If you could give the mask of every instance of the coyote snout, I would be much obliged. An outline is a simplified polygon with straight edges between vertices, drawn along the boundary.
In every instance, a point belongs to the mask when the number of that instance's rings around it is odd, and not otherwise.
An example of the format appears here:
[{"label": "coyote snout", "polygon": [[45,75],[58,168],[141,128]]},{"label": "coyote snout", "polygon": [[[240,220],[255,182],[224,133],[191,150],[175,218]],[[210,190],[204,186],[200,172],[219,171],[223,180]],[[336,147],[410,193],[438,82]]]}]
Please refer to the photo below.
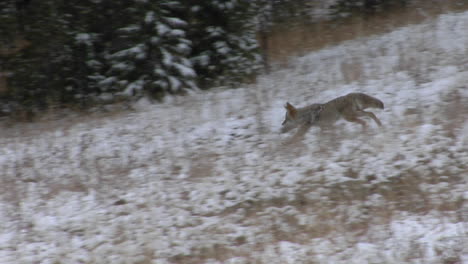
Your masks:
[{"label": "coyote snout", "polygon": [[384,103],[378,99],[363,93],[351,93],[337,98],[323,104],[314,104],[301,108],[296,108],[287,102],[285,106],[286,110],[285,119],[282,124],[281,132],[283,133],[300,126],[301,128],[298,134],[302,134],[306,132],[310,126],[315,125],[323,126],[330,125],[334,123],[341,118],[345,119],[346,121],[358,123],[362,125],[363,129],[366,129],[367,123],[359,117],[366,117],[373,119],[379,126],[383,125],[373,112],[363,111],[367,108],[375,108],[384,109]]}]

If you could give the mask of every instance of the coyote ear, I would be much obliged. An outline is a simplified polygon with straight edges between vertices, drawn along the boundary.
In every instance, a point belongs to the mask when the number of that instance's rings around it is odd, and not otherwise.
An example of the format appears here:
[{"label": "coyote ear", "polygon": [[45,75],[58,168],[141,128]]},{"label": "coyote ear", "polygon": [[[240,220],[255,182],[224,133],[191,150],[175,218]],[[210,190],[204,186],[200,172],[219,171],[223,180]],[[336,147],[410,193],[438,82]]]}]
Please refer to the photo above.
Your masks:
[{"label": "coyote ear", "polygon": [[293,117],[296,115],[297,109],[292,105],[288,102],[287,102],[285,106],[286,109],[289,114]]}]

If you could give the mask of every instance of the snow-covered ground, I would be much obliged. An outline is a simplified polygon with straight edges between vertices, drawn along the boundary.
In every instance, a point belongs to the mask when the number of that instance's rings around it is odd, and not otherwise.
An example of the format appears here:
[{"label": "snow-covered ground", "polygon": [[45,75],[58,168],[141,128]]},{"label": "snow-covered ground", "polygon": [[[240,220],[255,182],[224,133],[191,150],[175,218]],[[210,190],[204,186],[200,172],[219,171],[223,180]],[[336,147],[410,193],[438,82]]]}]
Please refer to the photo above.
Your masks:
[{"label": "snow-covered ground", "polygon": [[[136,111],[104,118],[50,121],[47,128],[36,133],[34,125],[16,125],[5,130],[0,140],[0,263],[309,263],[468,263],[468,120],[468,12],[441,16],[423,24],[406,27],[387,34],[354,40],[291,60],[290,67],[259,78],[255,85],[231,90],[221,89],[170,98],[160,104],[139,104]],[[311,130],[302,142],[283,144],[291,135],[279,134],[285,101],[300,105],[328,100],[352,91],[365,92],[385,102],[385,110],[372,110],[385,126],[379,129],[371,121],[369,131],[363,134],[359,125],[343,122],[337,123],[333,131]]]}]

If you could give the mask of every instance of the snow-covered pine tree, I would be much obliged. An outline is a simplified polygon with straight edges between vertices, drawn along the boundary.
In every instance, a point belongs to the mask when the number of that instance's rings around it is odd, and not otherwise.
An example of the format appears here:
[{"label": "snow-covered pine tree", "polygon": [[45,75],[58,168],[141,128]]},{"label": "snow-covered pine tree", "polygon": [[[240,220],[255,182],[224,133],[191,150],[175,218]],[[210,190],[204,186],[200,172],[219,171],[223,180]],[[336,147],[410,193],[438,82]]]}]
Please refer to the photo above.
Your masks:
[{"label": "snow-covered pine tree", "polygon": [[128,21],[117,29],[115,43],[110,45],[104,57],[108,59],[109,69],[102,75],[94,76],[102,90],[116,92],[115,89],[121,90],[118,94],[129,95],[142,94],[144,91],[158,98],[166,93],[177,93],[197,87],[208,88],[214,85],[239,83],[255,73],[260,67],[260,58],[255,33],[253,5],[248,2],[233,0],[226,1],[216,0],[199,2],[194,0],[184,1],[168,1],[156,2],[135,0],[124,12]]},{"label": "snow-covered pine tree", "polygon": [[260,67],[260,59],[256,36],[254,20],[255,15],[254,2],[250,1],[228,0],[211,0],[207,1],[187,0],[183,2],[188,12],[185,13],[186,19],[189,23],[188,36],[193,43],[193,48],[191,60],[199,77],[198,79],[200,87],[207,88],[213,85],[229,85],[236,84],[254,74]]},{"label": "snow-covered pine tree", "polygon": [[[6,69],[12,72],[9,82],[9,91],[6,100],[20,106],[37,110],[55,104],[63,105],[88,102],[101,92],[89,77],[104,68],[104,59],[101,55],[102,51],[106,45],[105,37],[113,26],[112,18],[103,23],[108,11],[111,15],[114,11],[99,1],[80,1],[72,4],[58,0],[46,0],[42,1],[23,1],[29,3],[15,13],[21,12],[21,20],[16,20],[17,33],[25,37],[31,44],[27,50],[17,56],[8,58],[5,64]],[[119,10],[121,6],[116,3],[111,5],[115,10]]]},{"label": "snow-covered pine tree", "polygon": [[113,91],[117,89],[121,95],[139,95],[147,93],[154,97],[159,97],[167,93],[179,93],[187,89],[196,88],[195,78],[196,73],[189,58],[192,43],[187,37],[186,31],[188,24],[177,15],[181,6],[178,1],[143,1],[135,0],[132,5],[125,10],[128,21],[116,29],[116,38],[110,48],[106,52],[107,63],[109,63],[109,68],[103,79],[99,81],[99,86],[106,91]]},{"label": "snow-covered pine tree", "polygon": [[[85,103],[123,96],[149,94],[155,97],[160,97],[167,93],[178,93],[198,87],[208,88],[214,85],[235,83],[245,80],[246,76],[253,75],[260,65],[253,18],[255,14],[253,6],[249,1],[227,0],[213,0],[207,1],[185,0],[156,1],[142,0],[119,1],[85,0],[71,3],[58,0],[46,0],[42,1],[30,1],[22,14],[21,27],[31,44],[31,48],[25,53],[8,60],[4,68],[13,72],[10,82],[12,88],[6,98],[22,105],[42,107],[57,103],[64,104],[80,102]],[[1,19],[7,20],[16,14],[14,10]],[[17,0],[9,0],[9,7]],[[19,24],[18,20],[13,18],[14,23]]]}]

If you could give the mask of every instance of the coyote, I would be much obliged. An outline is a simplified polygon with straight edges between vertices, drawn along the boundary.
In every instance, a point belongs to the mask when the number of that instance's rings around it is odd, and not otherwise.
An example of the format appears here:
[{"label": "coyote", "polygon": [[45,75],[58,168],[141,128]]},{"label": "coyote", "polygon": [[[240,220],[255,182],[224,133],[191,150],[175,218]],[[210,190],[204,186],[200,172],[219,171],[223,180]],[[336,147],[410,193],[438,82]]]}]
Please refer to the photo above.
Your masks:
[{"label": "coyote", "polygon": [[359,118],[365,116],[372,118],[379,126],[383,126],[380,121],[372,112],[363,111],[367,108],[377,108],[384,109],[384,103],[378,99],[363,93],[350,93],[348,94],[334,99],[324,104],[314,104],[301,108],[296,108],[288,102],[285,106],[286,110],[285,119],[282,124],[281,132],[283,133],[299,126],[300,128],[295,137],[302,135],[313,125],[317,125],[321,127],[328,126],[334,123],[341,118],[345,119],[347,121],[361,124],[364,130],[366,129],[367,125],[365,121]]}]

